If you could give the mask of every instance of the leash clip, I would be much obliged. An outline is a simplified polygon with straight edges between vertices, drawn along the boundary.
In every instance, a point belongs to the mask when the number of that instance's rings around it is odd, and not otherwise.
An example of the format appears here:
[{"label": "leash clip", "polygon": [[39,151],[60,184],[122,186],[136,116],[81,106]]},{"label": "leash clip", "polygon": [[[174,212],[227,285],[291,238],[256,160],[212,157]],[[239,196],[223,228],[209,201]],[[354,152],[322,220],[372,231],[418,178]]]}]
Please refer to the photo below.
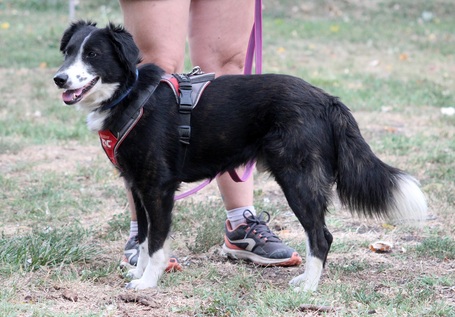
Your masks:
[{"label": "leash clip", "polygon": [[194,66],[191,72],[190,72],[186,74],[188,77],[197,75],[201,75],[204,74],[204,73],[201,68],[200,66]]}]

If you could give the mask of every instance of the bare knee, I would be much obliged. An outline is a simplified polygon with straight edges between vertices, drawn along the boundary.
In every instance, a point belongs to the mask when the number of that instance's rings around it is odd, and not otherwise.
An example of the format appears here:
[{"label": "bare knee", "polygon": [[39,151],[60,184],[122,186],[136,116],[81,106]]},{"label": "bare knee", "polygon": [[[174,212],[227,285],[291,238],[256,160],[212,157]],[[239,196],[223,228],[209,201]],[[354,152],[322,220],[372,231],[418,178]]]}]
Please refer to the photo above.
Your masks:
[{"label": "bare knee", "polygon": [[245,52],[238,52],[229,56],[225,56],[221,61],[220,59],[219,72],[222,74],[235,74],[242,73],[243,71],[245,59]]},{"label": "bare knee", "polygon": [[241,50],[233,52],[226,52],[212,51],[211,54],[200,54],[204,56],[196,58],[192,58],[193,64],[201,67],[203,71],[210,72],[216,72],[216,75],[219,76],[226,74],[239,74],[243,73],[245,55],[246,53]]},{"label": "bare knee", "polygon": [[[144,57],[143,59],[143,63],[153,63],[157,65],[162,68],[165,72],[169,74],[176,73],[180,73],[183,71],[184,65],[183,58],[181,59],[177,58],[177,59],[161,57],[150,56],[152,57],[148,58]],[[148,56],[145,53],[144,56]]]}]

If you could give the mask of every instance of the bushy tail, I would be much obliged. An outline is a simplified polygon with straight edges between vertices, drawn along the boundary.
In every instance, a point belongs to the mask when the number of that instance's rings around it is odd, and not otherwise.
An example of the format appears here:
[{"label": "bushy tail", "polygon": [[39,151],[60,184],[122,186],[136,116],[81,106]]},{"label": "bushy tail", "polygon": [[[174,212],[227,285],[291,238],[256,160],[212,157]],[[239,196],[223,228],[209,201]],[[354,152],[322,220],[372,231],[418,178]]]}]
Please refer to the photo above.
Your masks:
[{"label": "bushy tail", "polygon": [[370,217],[385,217],[393,219],[402,219],[409,222],[420,221],[426,219],[427,206],[425,197],[419,187],[418,181],[411,176],[400,170],[384,163],[374,154],[362,136],[355,120],[347,107],[334,97],[330,113],[332,123],[338,162],[337,185],[337,190],[341,203],[351,210]]}]

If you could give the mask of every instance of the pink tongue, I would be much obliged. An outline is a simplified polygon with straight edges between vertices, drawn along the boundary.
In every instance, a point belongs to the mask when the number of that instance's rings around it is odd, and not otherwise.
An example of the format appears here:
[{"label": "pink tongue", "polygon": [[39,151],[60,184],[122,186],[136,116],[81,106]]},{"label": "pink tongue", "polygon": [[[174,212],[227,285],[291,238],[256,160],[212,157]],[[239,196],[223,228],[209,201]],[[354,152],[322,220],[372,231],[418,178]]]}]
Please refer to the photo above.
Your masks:
[{"label": "pink tongue", "polygon": [[79,96],[82,92],[83,88],[79,88],[81,89],[72,90],[68,90],[64,92],[63,91],[62,98],[64,102],[69,102],[73,100],[73,96],[75,95]]}]

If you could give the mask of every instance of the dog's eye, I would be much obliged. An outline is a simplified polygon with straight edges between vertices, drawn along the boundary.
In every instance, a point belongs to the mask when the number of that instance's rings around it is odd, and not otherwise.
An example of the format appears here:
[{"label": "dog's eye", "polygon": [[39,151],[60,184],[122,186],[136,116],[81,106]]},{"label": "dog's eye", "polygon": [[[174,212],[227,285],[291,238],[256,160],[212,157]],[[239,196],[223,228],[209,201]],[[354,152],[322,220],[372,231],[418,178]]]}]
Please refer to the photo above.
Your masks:
[{"label": "dog's eye", "polygon": [[98,54],[97,53],[93,51],[89,51],[86,56],[89,58],[92,58],[97,57]]}]

